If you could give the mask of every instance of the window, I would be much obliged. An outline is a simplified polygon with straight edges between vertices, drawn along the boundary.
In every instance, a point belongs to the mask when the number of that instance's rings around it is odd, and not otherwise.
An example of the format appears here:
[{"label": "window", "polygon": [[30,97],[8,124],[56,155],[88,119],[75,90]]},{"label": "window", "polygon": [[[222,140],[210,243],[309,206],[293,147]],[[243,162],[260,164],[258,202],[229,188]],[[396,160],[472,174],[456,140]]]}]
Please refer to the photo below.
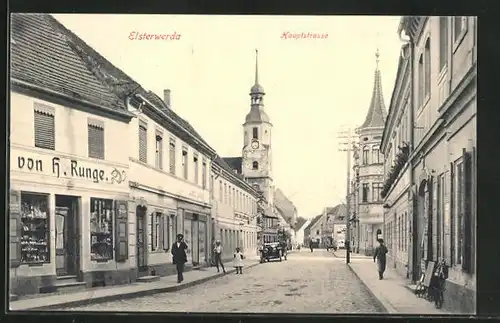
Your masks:
[{"label": "window", "polygon": [[369,184],[367,183],[363,183],[362,186],[362,202],[368,202],[369,186]]},{"label": "window", "polygon": [[462,253],[463,233],[462,226],[463,228],[462,205],[462,184],[463,170],[463,161],[461,160],[456,163],[455,168],[455,177],[454,186],[455,190],[454,194],[455,200],[454,211],[455,229],[454,227],[455,235],[455,253],[454,258],[456,264],[462,264]]},{"label": "window", "polygon": [[448,27],[448,19],[446,16],[442,16],[439,20],[440,35],[439,38],[440,54],[439,58],[440,64],[440,70],[441,70],[447,65],[448,57],[449,46]]},{"label": "window", "polygon": [[219,183],[219,201],[222,202],[223,202],[223,187],[222,180],[220,180]]},{"label": "window", "polygon": [[246,131],[244,131],[244,144],[245,146],[248,145],[248,132]]},{"label": "window", "polygon": [[253,127],[253,133],[252,138],[254,139],[258,139],[258,129],[257,127]]},{"label": "window", "polygon": [[139,160],[142,162],[147,163],[147,125],[144,121],[140,121],[139,128]]},{"label": "window", "polygon": [[[10,234],[11,238],[15,235],[19,237],[20,243],[20,264],[50,263],[50,237],[49,220],[50,216],[49,207],[49,195],[20,192],[11,192],[11,198],[10,202],[12,214],[15,208],[17,220],[11,224],[10,230],[15,231]],[[69,214],[62,214],[63,210],[56,209],[56,225],[58,230],[56,230],[56,249],[64,250],[64,233],[61,229],[61,224],[64,225],[64,221]],[[11,207],[14,204],[18,204],[16,208]],[[15,216],[11,215],[11,222]],[[16,255],[19,260],[19,255],[16,251]]]},{"label": "window", "polygon": [[231,197],[232,193],[232,189],[230,185],[228,185],[228,199],[227,204],[232,205],[232,199]]},{"label": "window", "polygon": [[378,147],[373,147],[372,150],[372,162],[373,164],[377,164],[382,162],[382,159],[380,157],[380,152]]},{"label": "window", "polygon": [[431,70],[431,66],[430,45],[430,39],[427,39],[425,46],[424,57],[425,70],[424,91],[424,98],[428,98],[430,94],[430,85],[431,75],[430,77]]},{"label": "window", "polygon": [[39,107],[35,105],[34,116],[34,127],[35,147],[53,150],[55,150],[55,113],[49,109]]},{"label": "window", "polygon": [[418,107],[422,106],[424,102],[424,60],[423,55],[420,55],[418,63],[418,92],[417,90],[418,95],[417,97]]},{"label": "window", "polygon": [[258,163],[259,162],[255,161],[253,162],[252,163],[252,169],[254,170],[258,170]]},{"label": "window", "polygon": [[188,180],[188,153],[186,148],[183,148],[182,155],[182,159],[183,175],[184,179]]},{"label": "window", "polygon": [[202,188],[205,189],[206,187],[206,179],[207,165],[205,160],[203,160],[202,165]]},{"label": "window", "polygon": [[457,16],[453,18],[454,24],[454,42],[458,42],[461,40],[461,36],[465,33],[466,29],[466,17],[461,16]]},{"label": "window", "polygon": [[90,228],[91,260],[104,261],[113,259],[113,217],[114,219],[113,201],[108,199],[91,198],[90,203]]},{"label": "window", "polygon": [[367,165],[368,163],[369,148],[365,146],[363,149],[362,154],[362,163],[363,165]]},{"label": "window", "polygon": [[169,148],[169,170],[172,175],[175,175],[176,171],[176,148],[174,139],[170,139]]},{"label": "window", "polygon": [[163,169],[162,161],[163,147],[163,140],[161,134],[157,133],[156,135],[155,156],[155,167],[159,169]]},{"label": "window", "polygon": [[[210,184],[208,185],[210,185],[209,189],[211,194],[211,198],[213,199],[215,198],[214,185],[214,175],[211,175],[210,180]],[[203,169],[204,168],[206,167],[204,163]],[[205,170],[204,171],[205,173]]]},{"label": "window", "polygon": [[162,214],[157,212],[155,212],[151,214],[151,240],[152,238],[151,245],[151,249],[152,251],[156,251],[160,249],[161,245],[160,236],[160,225],[162,221]]},{"label": "window", "polygon": [[227,204],[228,199],[227,194],[227,185],[228,184],[224,183],[224,194],[223,203]]},{"label": "window", "polygon": [[383,184],[381,183],[373,183],[372,186],[372,201],[375,202],[381,201],[381,192],[383,188]]},{"label": "window", "polygon": [[444,207],[444,182],[445,184],[444,174],[441,174],[438,179],[437,186],[437,191],[438,189],[437,195],[436,222],[437,226],[436,229],[437,239],[436,243],[437,249],[437,259],[444,257],[443,250],[443,229]]},{"label": "window", "polygon": [[89,121],[88,126],[88,156],[91,158],[104,159],[104,127],[103,123],[99,121],[95,122]]},{"label": "window", "polygon": [[199,174],[198,166],[199,168],[198,161],[198,156],[196,154],[193,156],[194,170],[194,181],[197,185],[199,181]]}]

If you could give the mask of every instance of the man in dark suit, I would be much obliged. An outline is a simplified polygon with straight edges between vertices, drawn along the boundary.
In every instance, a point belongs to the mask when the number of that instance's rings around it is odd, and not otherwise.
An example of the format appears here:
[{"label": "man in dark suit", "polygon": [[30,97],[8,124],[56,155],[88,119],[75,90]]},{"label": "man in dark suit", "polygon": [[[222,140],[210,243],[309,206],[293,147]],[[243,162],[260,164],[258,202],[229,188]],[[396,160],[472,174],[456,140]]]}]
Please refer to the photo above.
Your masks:
[{"label": "man in dark suit", "polygon": [[183,241],[183,235],[181,234],[177,234],[177,240],[172,246],[171,251],[173,258],[173,262],[176,266],[178,277],[178,283],[181,283],[183,280],[183,274],[184,266],[187,261],[187,258],[186,251],[188,248],[187,244]]}]

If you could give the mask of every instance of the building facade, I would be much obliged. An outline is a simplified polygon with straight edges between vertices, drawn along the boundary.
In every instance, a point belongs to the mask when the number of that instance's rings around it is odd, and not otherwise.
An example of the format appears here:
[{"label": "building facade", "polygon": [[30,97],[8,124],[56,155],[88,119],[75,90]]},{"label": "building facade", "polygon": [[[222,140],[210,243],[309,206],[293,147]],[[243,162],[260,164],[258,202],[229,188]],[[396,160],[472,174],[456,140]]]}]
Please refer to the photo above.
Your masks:
[{"label": "building facade", "polygon": [[410,133],[412,128],[410,122],[410,116],[411,72],[410,46],[406,44],[401,47],[401,55],[399,59],[395,85],[392,95],[381,144],[381,150],[384,156],[384,183],[381,196],[384,200],[384,236],[388,252],[387,256],[388,266],[395,269],[399,274],[408,278],[410,277],[411,268],[409,265],[411,249],[411,238],[409,234],[412,210],[409,197],[411,186],[411,178],[412,170],[409,166],[408,157],[411,145]]},{"label": "building facade", "polygon": [[446,282],[444,307],[453,312],[476,313],[476,175],[477,164],[476,159],[477,107],[476,103],[477,51],[477,17],[403,17],[399,28],[409,37],[411,72],[411,90],[409,102],[410,148],[407,167],[411,168],[410,219],[409,227],[411,247],[408,258],[412,279],[417,280],[430,261],[444,259],[449,267],[449,276]]},{"label": "building facade", "polygon": [[255,255],[257,251],[257,234],[258,230],[257,221],[257,201],[259,196],[257,191],[238,174],[222,159],[217,157],[212,164],[211,182],[212,217],[214,220],[214,238],[220,241],[223,247],[223,258],[228,259],[232,257],[236,247],[242,248],[243,252],[249,255]]},{"label": "building facade", "polygon": [[181,118],[171,111],[170,100],[170,92],[166,89],[164,101],[152,93],[139,88],[128,100],[129,110],[138,116],[130,123],[129,135],[130,195],[129,207],[135,214],[135,225],[133,239],[130,244],[135,246],[135,261],[139,276],[157,275],[162,276],[175,273],[175,267],[172,263],[170,248],[175,241],[177,233],[182,233],[188,246],[187,253],[188,260],[187,269],[208,264],[210,260],[212,217],[209,184],[211,163],[216,154],[214,150],[199,137]]},{"label": "building facade", "polygon": [[[9,206],[10,226],[10,292],[19,295],[53,291],[68,285],[105,285],[130,282],[134,277],[135,266],[129,256],[133,249],[126,243],[128,232],[134,228],[128,205],[129,196],[128,179],[130,171],[128,163],[128,150],[116,144],[113,139],[127,133],[133,114],[127,111],[125,104],[102,84],[84,64],[59,25],[51,16],[43,14],[17,14],[12,16],[11,56],[10,157],[10,202]],[[61,57],[65,60],[75,64],[60,64]]]},{"label": "building facade", "polygon": [[356,131],[359,138],[359,145],[357,154],[355,156],[360,159],[355,163],[355,171],[358,190],[354,198],[357,203],[357,215],[359,228],[357,232],[359,233],[359,252],[368,255],[372,255],[378,239],[382,237],[383,221],[383,217],[382,200],[380,194],[382,189],[383,177],[383,156],[380,152],[380,144],[386,116],[386,110],[384,102],[381,84],[381,73],[378,67],[379,54],[377,49],[376,57],[377,61],[375,72],[372,96],[368,112],[364,122]]}]

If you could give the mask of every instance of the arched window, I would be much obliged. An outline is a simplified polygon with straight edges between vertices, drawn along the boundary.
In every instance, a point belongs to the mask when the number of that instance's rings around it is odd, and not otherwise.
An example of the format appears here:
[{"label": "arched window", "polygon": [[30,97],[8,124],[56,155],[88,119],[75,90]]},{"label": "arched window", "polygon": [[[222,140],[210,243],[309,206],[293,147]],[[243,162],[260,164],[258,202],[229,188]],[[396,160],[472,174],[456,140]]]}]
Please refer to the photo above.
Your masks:
[{"label": "arched window", "polygon": [[254,170],[258,170],[258,162],[256,161],[255,160],[252,164],[252,169]]},{"label": "arched window", "polygon": [[364,146],[363,148],[362,157],[362,163],[363,165],[367,165],[368,163],[369,148],[368,146]]},{"label": "arched window", "polygon": [[377,241],[380,241],[382,238],[383,240],[382,233],[381,229],[377,229],[376,233],[377,235]]},{"label": "arched window", "polygon": [[258,139],[258,129],[257,127],[253,127],[252,132],[252,138],[254,139]]}]

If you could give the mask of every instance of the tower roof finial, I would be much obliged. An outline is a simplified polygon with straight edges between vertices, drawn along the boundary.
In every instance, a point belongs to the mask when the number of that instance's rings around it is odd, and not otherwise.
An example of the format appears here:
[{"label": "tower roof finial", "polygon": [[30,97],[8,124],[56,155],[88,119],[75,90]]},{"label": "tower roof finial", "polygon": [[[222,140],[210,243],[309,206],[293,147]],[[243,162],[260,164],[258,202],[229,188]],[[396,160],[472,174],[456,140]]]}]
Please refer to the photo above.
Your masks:
[{"label": "tower roof finial", "polygon": [[379,34],[377,31],[376,46],[376,54],[375,52],[376,60],[376,67],[378,70],[379,64],[379,55],[380,57],[379,48]]},{"label": "tower roof finial", "polygon": [[255,49],[256,57],[255,74],[255,85],[259,84],[258,81],[258,49]]}]

